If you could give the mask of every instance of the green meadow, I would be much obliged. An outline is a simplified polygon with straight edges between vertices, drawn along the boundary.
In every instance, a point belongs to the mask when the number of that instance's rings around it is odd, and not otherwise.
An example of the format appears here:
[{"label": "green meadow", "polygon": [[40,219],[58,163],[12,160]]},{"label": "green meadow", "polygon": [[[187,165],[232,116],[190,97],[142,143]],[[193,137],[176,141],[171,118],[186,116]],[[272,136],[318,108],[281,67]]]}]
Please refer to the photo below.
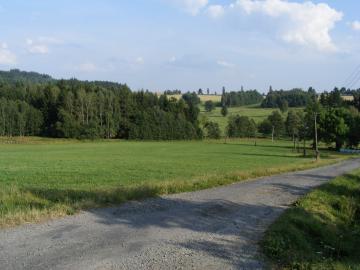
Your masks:
[{"label": "green meadow", "polygon": [[[212,112],[206,112],[203,103],[200,107],[201,110],[200,121],[206,122],[206,120],[218,123],[223,133],[226,129],[228,122],[228,118],[235,115],[246,116],[252,119],[257,123],[259,123],[266,119],[270,115],[271,115],[273,111],[279,109],[269,108],[260,108],[260,104],[245,106],[228,108],[229,113],[227,117],[223,117],[221,114],[221,107],[216,107]],[[289,108],[289,110],[294,110],[296,111],[303,110],[303,108]],[[283,114],[284,119],[286,119],[287,113]]]},{"label": "green meadow", "polygon": [[0,227],[15,225],[27,222],[34,222],[49,218],[72,214],[82,209],[118,204],[128,200],[145,198],[159,195],[207,188],[235,182],[250,178],[317,166],[334,162],[342,157],[331,153],[323,152],[323,160],[319,163],[314,163],[312,157],[302,157],[300,153],[292,152],[290,141],[279,141],[274,144],[267,140],[259,140],[255,148],[253,140],[228,140],[226,144],[222,141],[156,142],[108,141],[82,142],[71,140],[28,138],[24,140],[16,139],[10,143],[5,139],[0,140]]}]

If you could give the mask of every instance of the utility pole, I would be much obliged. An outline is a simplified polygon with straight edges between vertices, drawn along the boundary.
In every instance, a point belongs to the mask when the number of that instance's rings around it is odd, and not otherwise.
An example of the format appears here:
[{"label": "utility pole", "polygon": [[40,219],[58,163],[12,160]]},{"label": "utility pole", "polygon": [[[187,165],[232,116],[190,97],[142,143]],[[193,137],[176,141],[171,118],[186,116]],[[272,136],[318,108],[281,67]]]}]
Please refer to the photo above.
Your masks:
[{"label": "utility pole", "polygon": [[318,139],[317,124],[317,116],[319,114],[315,112],[314,114],[314,118],[315,134],[315,147],[316,161],[319,161],[320,157],[320,155],[318,147]]}]

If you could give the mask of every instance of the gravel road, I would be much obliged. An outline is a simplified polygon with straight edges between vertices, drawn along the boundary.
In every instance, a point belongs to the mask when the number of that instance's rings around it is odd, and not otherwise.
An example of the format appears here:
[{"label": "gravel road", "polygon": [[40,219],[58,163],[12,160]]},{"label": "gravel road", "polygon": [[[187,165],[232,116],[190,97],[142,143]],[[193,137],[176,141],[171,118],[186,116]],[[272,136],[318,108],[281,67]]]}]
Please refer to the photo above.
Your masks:
[{"label": "gravel road", "polygon": [[74,269],[78,270],[109,269],[239,269],[260,269],[264,268],[257,244],[266,229],[290,204],[313,188],[335,177],[360,167],[360,158],[323,168],[262,178],[218,188],[151,199],[140,202],[131,202],[118,207],[83,212],[77,215],[37,225],[28,225],[0,231],[0,270],[17,269]]}]

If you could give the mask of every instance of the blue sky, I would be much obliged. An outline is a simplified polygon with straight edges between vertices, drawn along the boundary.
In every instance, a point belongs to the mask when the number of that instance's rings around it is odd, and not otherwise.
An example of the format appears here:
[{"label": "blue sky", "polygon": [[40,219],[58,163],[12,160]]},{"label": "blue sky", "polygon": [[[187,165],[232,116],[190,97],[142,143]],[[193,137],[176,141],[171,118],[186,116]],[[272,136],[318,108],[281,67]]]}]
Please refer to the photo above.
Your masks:
[{"label": "blue sky", "polygon": [[[257,89],[263,93],[272,85],[274,89],[313,86],[319,91],[332,88],[336,85],[352,84],[348,78],[360,63],[360,1],[337,0],[333,1],[255,0],[101,0],[10,0],[0,0],[0,69],[5,70],[13,68],[50,74],[56,78],[75,78],[93,80],[108,80],[126,83],[134,90],[143,88],[158,91],[169,89],[195,90],[201,88],[219,92],[222,86],[234,90],[240,89],[242,85],[247,89]],[[360,87],[359,83],[353,87]]]}]

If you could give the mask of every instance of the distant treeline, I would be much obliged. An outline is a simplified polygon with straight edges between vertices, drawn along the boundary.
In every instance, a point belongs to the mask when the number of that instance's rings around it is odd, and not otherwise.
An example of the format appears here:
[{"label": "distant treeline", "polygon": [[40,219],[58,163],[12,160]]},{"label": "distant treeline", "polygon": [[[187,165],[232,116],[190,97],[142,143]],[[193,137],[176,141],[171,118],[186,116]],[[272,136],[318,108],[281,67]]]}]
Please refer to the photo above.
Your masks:
[{"label": "distant treeline", "polygon": [[[315,122],[317,126],[317,139],[338,150],[344,146],[356,148],[360,142],[360,90],[353,91],[354,100],[350,101],[343,100],[341,91],[335,87],[334,91],[322,93],[320,97],[309,101],[306,105],[304,110],[291,110],[286,114],[285,112],[281,113],[277,109],[266,119],[257,125],[253,120],[246,116],[233,116],[229,118],[226,136],[238,138],[251,137],[256,137],[258,133],[267,136],[271,136],[274,138],[284,136],[293,138],[294,146],[300,141],[313,140],[315,145]],[[209,132],[209,124],[206,130]],[[213,127],[212,131],[216,130]]]},{"label": "distant treeline", "polygon": [[[204,135],[199,123],[200,99],[196,92],[183,94],[181,99],[154,94],[147,91],[132,92],[127,85],[112,82],[67,80],[56,80],[48,76],[32,72],[28,73],[17,70],[6,72],[0,72],[0,136],[30,136],[30,135],[67,138],[113,138],[143,140],[182,140],[201,139]],[[330,145],[335,144],[338,150],[343,146],[357,147],[360,141],[360,90],[335,89],[329,93],[326,92],[318,96],[312,88],[307,91],[296,89],[289,91],[276,91],[270,90],[265,100],[256,90],[233,92],[227,93],[223,88],[221,113],[225,118],[228,114],[227,107],[255,104],[261,102],[263,107],[280,108],[282,113],[276,110],[259,125],[247,116],[230,116],[225,136],[234,137],[256,137],[260,134],[275,138],[281,136],[291,136],[295,142],[301,140],[314,139],[314,116],[318,121],[318,139]],[[206,121],[202,124],[206,138],[218,139],[222,135],[218,123]],[[290,111],[286,114],[288,107],[306,107],[303,112]],[[204,105],[209,112],[216,106],[211,100]],[[353,100],[343,100],[342,93],[352,93]]]},{"label": "distant treeline", "polygon": [[342,96],[352,96],[357,93],[360,92],[360,89],[354,90],[356,89],[346,89],[345,87],[339,88],[336,87],[334,90],[335,91],[339,91]]},{"label": "distant treeline", "polygon": [[[108,82],[87,82],[75,80],[53,80],[49,77],[33,73],[25,73],[17,71],[11,71],[9,75],[6,71],[0,78],[0,136],[18,136],[35,135],[53,137],[78,138],[114,138],[148,140],[198,139],[202,137],[202,132],[198,123],[199,110],[197,104],[183,100],[169,99],[164,95],[159,97],[155,94],[148,92],[133,92],[125,85]],[[14,73],[22,75],[17,80],[13,79]]]},{"label": "distant treeline", "polygon": [[165,90],[164,93],[166,95],[181,95],[182,91],[181,93],[181,90]]},{"label": "distant treeline", "polygon": [[263,100],[263,96],[256,90],[250,90],[246,91],[242,90],[243,91],[234,92],[234,91],[227,93],[223,91],[221,103],[222,106],[231,107],[237,107],[241,106],[257,104],[262,102]]},{"label": "distant treeline", "polygon": [[315,100],[317,96],[315,90],[310,87],[308,91],[304,91],[301,89],[295,89],[287,91],[282,90],[273,91],[271,87],[265,99],[262,102],[261,106],[264,108],[272,108],[295,107],[304,107],[311,102]]},{"label": "distant treeline", "polygon": [[55,80],[51,77],[51,76],[34,72],[29,72],[21,71],[17,69],[12,69],[14,70],[6,71],[0,71],[0,84],[9,83],[15,84],[18,83],[30,83],[32,84],[50,82]]}]

